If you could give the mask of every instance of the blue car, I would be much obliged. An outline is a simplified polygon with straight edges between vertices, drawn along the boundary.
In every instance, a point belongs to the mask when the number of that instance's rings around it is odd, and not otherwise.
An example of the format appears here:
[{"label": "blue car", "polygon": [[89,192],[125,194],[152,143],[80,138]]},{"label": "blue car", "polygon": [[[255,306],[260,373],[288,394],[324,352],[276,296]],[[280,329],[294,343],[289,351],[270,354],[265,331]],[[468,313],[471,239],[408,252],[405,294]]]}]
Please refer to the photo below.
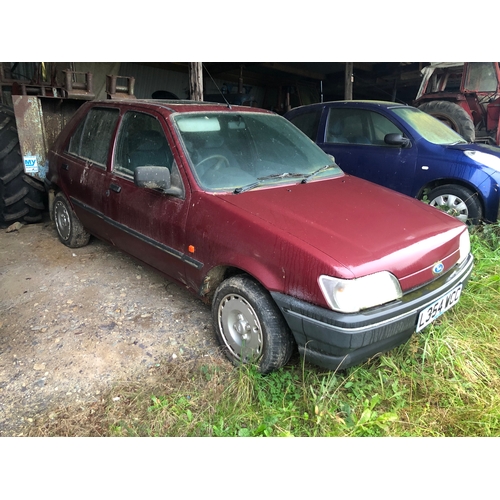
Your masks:
[{"label": "blue car", "polygon": [[499,217],[500,147],[467,143],[461,136],[430,115],[413,107],[392,102],[370,101],[336,101],[297,107],[284,116],[300,129],[329,154],[335,157],[336,162],[345,172],[368,180],[418,199],[428,200],[431,205],[438,207],[468,224],[497,221]]}]

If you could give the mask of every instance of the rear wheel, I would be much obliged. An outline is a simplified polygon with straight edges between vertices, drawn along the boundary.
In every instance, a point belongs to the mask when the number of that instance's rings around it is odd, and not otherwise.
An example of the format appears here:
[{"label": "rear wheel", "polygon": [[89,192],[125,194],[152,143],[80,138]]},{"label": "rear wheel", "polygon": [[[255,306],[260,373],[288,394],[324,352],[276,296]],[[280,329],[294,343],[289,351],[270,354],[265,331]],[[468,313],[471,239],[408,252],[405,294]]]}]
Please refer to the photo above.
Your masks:
[{"label": "rear wheel", "polygon": [[469,142],[474,142],[475,138],[475,130],[473,120],[465,110],[460,106],[452,102],[444,101],[429,101],[419,106],[419,109],[437,118],[459,134],[466,140]]},{"label": "rear wheel", "polygon": [[60,241],[70,248],[76,248],[84,246],[89,243],[90,234],[86,231],[74,212],[71,207],[66,197],[60,192],[54,197],[53,209],[54,219],[56,228]]},{"label": "rear wheel", "polygon": [[215,293],[212,305],[212,312],[215,325],[216,335],[228,358],[236,365],[244,363],[255,363],[261,373],[268,373],[285,365],[290,358],[294,348],[294,341],[290,331],[281,313],[267,291],[259,284],[247,276],[239,275],[230,278],[221,283]]},{"label": "rear wheel", "polygon": [[444,185],[434,189],[428,194],[429,204],[455,217],[461,221],[468,224],[479,224],[482,218],[482,207],[477,195],[468,189],[457,185]]},{"label": "rear wheel", "polygon": [[32,223],[42,221],[42,214],[46,208],[46,193],[43,183],[25,174],[19,144],[19,140],[13,110],[0,104],[0,227],[5,227],[15,222]]}]

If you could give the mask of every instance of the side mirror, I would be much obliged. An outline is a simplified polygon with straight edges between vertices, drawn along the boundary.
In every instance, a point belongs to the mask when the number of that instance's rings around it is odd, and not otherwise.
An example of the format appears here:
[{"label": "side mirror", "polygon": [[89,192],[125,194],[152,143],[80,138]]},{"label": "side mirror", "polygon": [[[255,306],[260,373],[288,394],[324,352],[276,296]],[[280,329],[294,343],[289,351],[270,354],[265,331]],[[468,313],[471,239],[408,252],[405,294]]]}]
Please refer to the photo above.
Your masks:
[{"label": "side mirror", "polygon": [[410,140],[402,135],[401,133],[392,133],[385,135],[384,140],[385,143],[392,146],[398,146],[403,148],[409,146],[410,144]]},{"label": "side mirror", "polygon": [[142,167],[137,167],[134,171],[134,183],[139,187],[143,188],[158,189],[165,192],[171,188],[171,178],[169,169],[165,167],[151,166],[144,166]]}]

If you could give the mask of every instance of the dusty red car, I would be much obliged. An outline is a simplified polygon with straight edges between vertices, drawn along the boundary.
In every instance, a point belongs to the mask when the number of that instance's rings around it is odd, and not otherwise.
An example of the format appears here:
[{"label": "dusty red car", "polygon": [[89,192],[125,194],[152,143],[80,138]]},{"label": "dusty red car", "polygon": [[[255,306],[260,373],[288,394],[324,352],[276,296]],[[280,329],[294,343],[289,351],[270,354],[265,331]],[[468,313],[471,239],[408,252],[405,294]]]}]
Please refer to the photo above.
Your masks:
[{"label": "dusty red car", "polygon": [[328,369],[347,368],[402,343],[456,303],[473,267],[467,227],[452,217],[411,198],[343,173],[333,160],[288,121],[273,113],[253,108],[204,103],[133,100],[90,102],[83,105],[60,135],[50,153],[46,183],[51,202],[51,211],[60,240],[69,247],[85,246],[91,233],[150,265],[212,305],[215,331],[225,352],[234,363],[254,361],[265,374],[286,364],[296,346],[306,360]]}]

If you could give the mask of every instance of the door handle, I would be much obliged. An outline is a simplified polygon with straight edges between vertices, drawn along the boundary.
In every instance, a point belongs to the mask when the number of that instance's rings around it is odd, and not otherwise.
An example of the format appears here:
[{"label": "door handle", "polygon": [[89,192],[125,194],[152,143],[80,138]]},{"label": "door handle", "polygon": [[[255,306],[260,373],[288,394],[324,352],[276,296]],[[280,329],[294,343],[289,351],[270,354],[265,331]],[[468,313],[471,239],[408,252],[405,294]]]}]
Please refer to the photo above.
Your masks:
[{"label": "door handle", "polygon": [[63,170],[68,171],[69,169],[69,168],[68,164],[62,164],[61,167]]},{"label": "door handle", "polygon": [[113,183],[110,184],[110,189],[115,192],[118,193],[120,193],[122,188],[120,188],[122,187]]}]

